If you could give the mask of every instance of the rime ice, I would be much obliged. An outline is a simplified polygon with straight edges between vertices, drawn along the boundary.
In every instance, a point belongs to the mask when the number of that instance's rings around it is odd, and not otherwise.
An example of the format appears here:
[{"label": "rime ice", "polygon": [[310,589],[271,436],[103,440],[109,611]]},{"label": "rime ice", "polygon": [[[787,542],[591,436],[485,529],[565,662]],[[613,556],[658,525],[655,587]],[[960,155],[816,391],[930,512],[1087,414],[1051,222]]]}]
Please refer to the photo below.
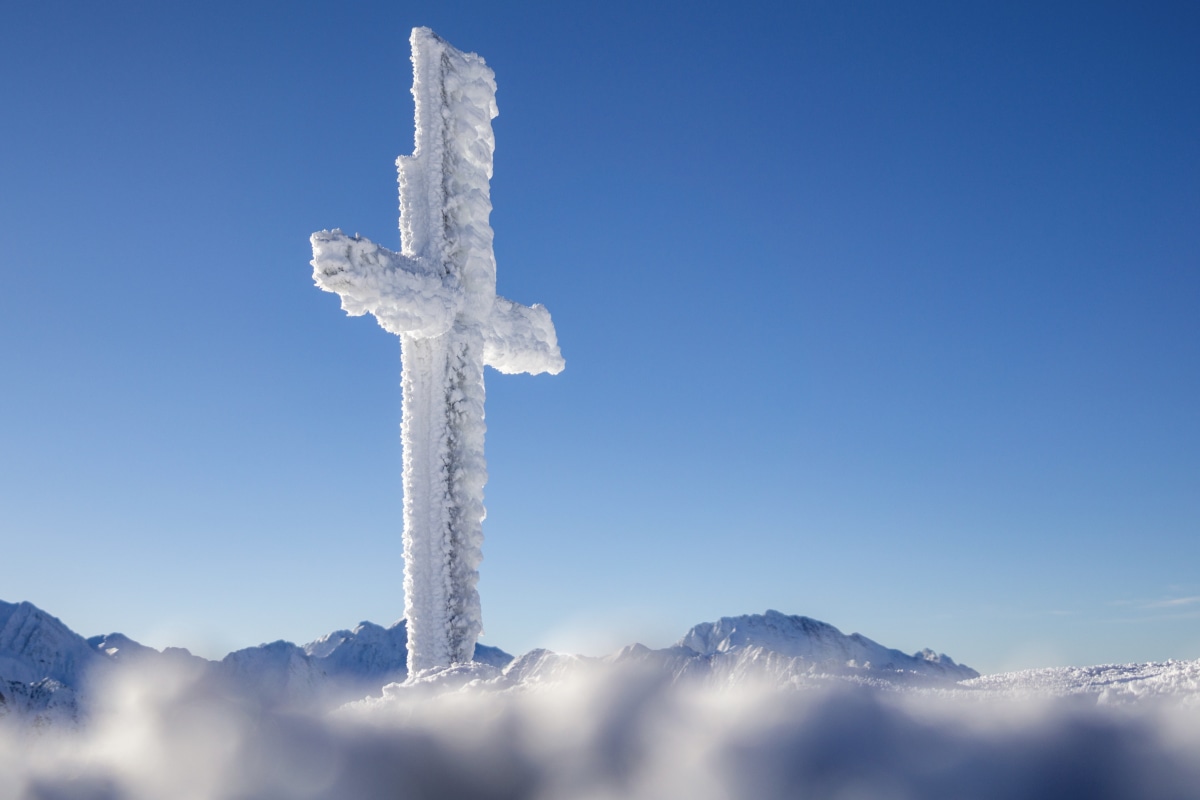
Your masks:
[{"label": "rime ice", "polygon": [[470,661],[482,624],[477,584],[481,554],[484,483],[484,364],[506,373],[559,373],[564,366],[549,313],[543,306],[525,307],[495,295],[496,267],[492,246],[490,188],[494,142],[491,121],[497,114],[494,74],[478,55],[459,52],[427,28],[416,28],[411,35],[416,121],[415,152],[398,158],[402,247],[400,254],[336,229],[312,234],[314,278],[318,288],[340,294],[343,309],[354,316],[372,313],[384,329],[401,336],[403,397],[405,613],[408,624],[408,673]]}]

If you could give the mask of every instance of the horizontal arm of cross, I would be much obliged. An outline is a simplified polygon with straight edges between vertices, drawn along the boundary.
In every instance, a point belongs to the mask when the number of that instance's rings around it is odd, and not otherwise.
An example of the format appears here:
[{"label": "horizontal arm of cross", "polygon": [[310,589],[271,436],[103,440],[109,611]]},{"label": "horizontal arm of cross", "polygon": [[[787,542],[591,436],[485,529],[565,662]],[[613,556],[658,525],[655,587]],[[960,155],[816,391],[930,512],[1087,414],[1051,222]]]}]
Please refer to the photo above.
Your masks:
[{"label": "horizontal arm of cross", "polygon": [[544,373],[557,374],[564,369],[565,363],[558,346],[555,329],[548,310],[543,305],[523,306],[497,295],[484,333],[484,363],[506,374],[525,373],[535,374]]},{"label": "horizontal arm of cross", "polygon": [[463,303],[463,290],[457,279],[421,259],[415,259],[389,250],[361,237],[349,236],[337,229],[311,235],[313,276],[317,287],[341,296],[341,307],[352,317],[372,313],[383,328],[394,334],[406,333],[420,337],[437,336],[450,328]]}]

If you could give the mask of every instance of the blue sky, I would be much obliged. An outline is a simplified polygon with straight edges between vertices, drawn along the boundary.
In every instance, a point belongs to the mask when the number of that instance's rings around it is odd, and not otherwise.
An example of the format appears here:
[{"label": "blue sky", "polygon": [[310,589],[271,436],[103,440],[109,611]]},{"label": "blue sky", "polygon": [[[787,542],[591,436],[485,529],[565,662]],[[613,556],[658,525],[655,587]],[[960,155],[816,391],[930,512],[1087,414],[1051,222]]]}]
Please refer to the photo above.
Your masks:
[{"label": "blue sky", "polygon": [[604,3],[43,3],[6,9],[0,58],[5,83],[0,140],[0,217],[6,221],[6,289],[0,296],[0,600],[32,600],[86,635],[118,629],[150,645],[183,645],[209,656],[280,637],[302,642],[366,618],[386,624],[402,615],[399,343],[368,318],[348,319],[311,281],[309,233],[337,226],[398,247],[394,157],[413,148],[408,30],[425,24],[494,67],[499,85],[493,222],[501,294],[551,308],[568,368],[559,377],[488,375],[488,514],[481,584],[487,642],[517,653],[538,646],[598,653],[635,640],[665,646],[696,622],[772,608],[815,617],[909,652],[928,645],[982,670],[1200,656],[1200,56],[1200,8],[1194,4],[1026,3]]}]

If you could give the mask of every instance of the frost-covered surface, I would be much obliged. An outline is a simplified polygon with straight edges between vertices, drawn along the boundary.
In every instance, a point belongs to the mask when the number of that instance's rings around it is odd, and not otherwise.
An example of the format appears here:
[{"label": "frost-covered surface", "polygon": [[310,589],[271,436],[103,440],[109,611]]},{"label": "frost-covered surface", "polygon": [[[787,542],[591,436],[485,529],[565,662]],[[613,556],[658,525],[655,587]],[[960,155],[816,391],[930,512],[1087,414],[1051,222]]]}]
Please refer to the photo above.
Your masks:
[{"label": "frost-covered surface", "polygon": [[470,661],[483,625],[477,586],[482,553],[483,488],[486,482],[483,367],[486,363],[505,373],[559,373],[564,365],[550,315],[543,306],[524,307],[496,295],[496,266],[492,245],[490,185],[494,139],[490,121],[497,115],[494,74],[477,54],[459,52],[427,28],[415,28],[411,37],[416,120],[415,153],[398,159],[402,249],[400,254],[339,230],[312,234],[314,279],[319,288],[341,295],[343,309],[352,315],[373,314],[383,328],[400,336],[402,353],[404,492],[405,617],[409,625],[408,668],[415,672]]},{"label": "frost-covered surface", "polygon": [[430,262],[390,251],[358,236],[350,236],[336,229],[314,233],[310,239],[314,255],[314,279],[320,288],[340,295],[342,308],[351,316],[373,315],[385,330],[398,335],[408,333],[418,336],[440,335],[448,330],[461,307],[462,291],[454,275],[436,271]]},{"label": "frost-covered surface", "polygon": [[489,323],[485,328],[484,363],[505,374],[527,373],[532,374],[547,373],[556,374],[564,370],[565,364],[558,347],[555,330],[548,310],[540,304],[527,307],[497,296],[492,307]]}]

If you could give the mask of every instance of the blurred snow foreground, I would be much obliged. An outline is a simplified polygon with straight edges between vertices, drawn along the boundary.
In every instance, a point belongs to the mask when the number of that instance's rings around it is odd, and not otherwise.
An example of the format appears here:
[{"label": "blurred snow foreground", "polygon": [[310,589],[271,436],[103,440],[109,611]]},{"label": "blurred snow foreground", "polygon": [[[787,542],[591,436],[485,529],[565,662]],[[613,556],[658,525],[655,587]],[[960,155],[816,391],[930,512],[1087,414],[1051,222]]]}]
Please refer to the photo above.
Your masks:
[{"label": "blurred snow foreground", "polygon": [[[655,651],[636,644],[603,659],[534,651],[514,659],[496,650],[475,653],[477,660],[380,687],[403,674],[403,626],[358,625],[300,647],[282,641],[234,653],[210,663],[180,650],[155,651],[116,633],[85,639],[30,603],[0,603],[0,800],[240,800],[290,798],[357,800],[397,797],[435,800],[790,800],[801,797],[906,800],[1117,798],[1179,800],[1200,799],[1200,661],[1052,670],[986,677],[927,650],[910,656],[812,619],[775,613],[724,618],[695,626],[673,646]],[[373,696],[340,705],[320,689],[323,674]]]},{"label": "blurred snow foreground", "polygon": [[403,403],[405,614],[408,626],[408,666],[410,673],[470,662],[482,626],[477,584],[482,551],[483,488],[486,482],[483,365],[508,373],[559,373],[564,365],[548,310],[539,305],[527,307],[497,296],[490,195],[494,141],[491,121],[497,114],[494,74],[478,55],[458,51],[425,27],[411,31],[416,127],[414,155],[398,157],[402,245],[399,254],[338,229],[312,234],[314,278],[318,288],[341,295],[342,308],[353,316],[373,314],[381,326],[401,339]]},{"label": "blurred snow foreground", "polygon": [[1187,709],[1115,709],[1055,703],[974,702],[848,687],[783,693],[748,685],[712,693],[668,682],[651,671],[615,668],[587,673],[534,691],[483,692],[472,686],[423,695],[411,684],[400,696],[323,715],[299,714],[247,706],[185,671],[129,672],[111,684],[92,724],[78,731],[17,737],[0,728],[0,799],[27,800],[379,800],[794,800],[801,797],[859,800],[1194,800],[1200,796],[1200,720]]}]

